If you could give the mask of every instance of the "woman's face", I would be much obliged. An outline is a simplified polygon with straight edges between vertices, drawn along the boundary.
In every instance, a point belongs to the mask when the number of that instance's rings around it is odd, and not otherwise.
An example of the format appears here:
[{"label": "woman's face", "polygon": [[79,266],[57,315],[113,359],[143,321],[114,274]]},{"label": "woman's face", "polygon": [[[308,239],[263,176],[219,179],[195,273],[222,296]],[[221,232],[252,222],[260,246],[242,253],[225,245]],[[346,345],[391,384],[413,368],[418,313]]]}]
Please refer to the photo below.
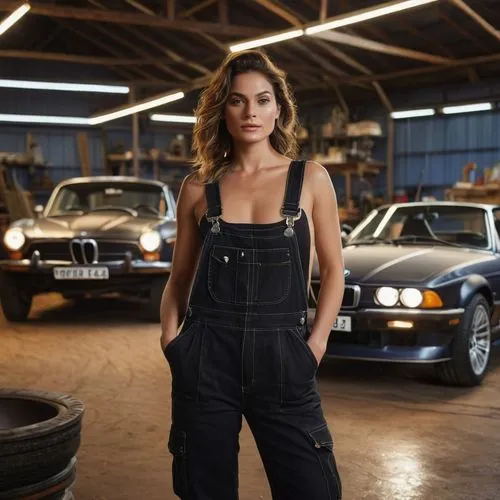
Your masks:
[{"label": "woman's face", "polygon": [[225,118],[228,131],[235,141],[249,144],[259,142],[267,138],[273,132],[280,109],[275,96],[273,86],[262,73],[255,71],[239,74],[233,79],[230,93],[225,105]]}]

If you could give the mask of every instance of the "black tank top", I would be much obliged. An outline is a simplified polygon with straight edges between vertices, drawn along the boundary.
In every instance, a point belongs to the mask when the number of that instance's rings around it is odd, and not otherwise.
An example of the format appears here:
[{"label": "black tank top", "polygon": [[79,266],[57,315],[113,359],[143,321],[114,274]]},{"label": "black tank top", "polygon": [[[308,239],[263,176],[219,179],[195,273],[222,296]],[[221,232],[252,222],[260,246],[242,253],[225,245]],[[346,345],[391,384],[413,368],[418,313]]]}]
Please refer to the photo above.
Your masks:
[{"label": "black tank top", "polygon": [[[284,202],[282,208],[282,215],[294,215],[299,213],[300,217],[294,221],[293,231],[295,231],[299,250],[305,283],[304,284],[306,291],[308,287],[311,241],[309,222],[306,212],[300,208],[300,203],[306,160],[291,162],[288,171]],[[206,184],[206,194],[208,207],[216,207],[221,214],[222,208],[220,196],[219,182]],[[239,223],[224,223],[236,228],[239,227],[251,231],[252,227],[261,228],[271,228],[283,225],[283,220],[278,222],[263,224]],[[207,212],[200,222],[200,230],[202,238],[205,239],[207,232],[211,230],[212,225],[208,217],[220,214],[210,214]],[[224,217],[220,217],[222,221]]]}]

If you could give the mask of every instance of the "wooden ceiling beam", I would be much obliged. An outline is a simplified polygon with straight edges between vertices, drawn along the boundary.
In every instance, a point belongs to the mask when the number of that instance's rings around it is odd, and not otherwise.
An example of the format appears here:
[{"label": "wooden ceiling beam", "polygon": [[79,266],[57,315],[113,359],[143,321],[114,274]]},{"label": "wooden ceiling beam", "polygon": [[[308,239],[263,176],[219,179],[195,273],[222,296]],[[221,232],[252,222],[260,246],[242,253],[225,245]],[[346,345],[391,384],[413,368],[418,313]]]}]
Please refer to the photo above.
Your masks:
[{"label": "wooden ceiling beam", "polygon": [[490,48],[485,44],[479,40],[464,28],[453,20],[448,15],[441,11],[440,10],[439,17],[443,20],[464,38],[469,40],[476,45],[476,47],[483,51],[487,53],[491,52]]},{"label": "wooden ceiling beam", "polygon": [[172,21],[175,19],[176,5],[176,4],[175,0],[165,0],[166,4],[166,9],[165,7],[166,14],[168,19]]},{"label": "wooden ceiling beam", "polygon": [[[65,21],[58,20],[56,21],[59,25],[72,32],[81,38],[110,54],[120,59],[125,59],[124,54],[117,50],[113,47],[99,40],[85,32],[80,29],[74,27],[69,23]],[[134,71],[135,73],[148,80],[159,80],[158,78],[150,73],[143,69],[138,67],[133,67],[135,68],[130,68],[130,71]]]},{"label": "wooden ceiling beam", "polygon": [[485,64],[492,64],[500,61],[500,51],[499,53],[462,59],[456,59],[445,65],[435,66],[437,65],[426,66],[407,70],[403,70],[385,73],[347,77],[339,77],[338,82],[344,84],[351,84],[355,82],[367,82],[376,80],[381,81],[416,77],[434,73],[446,72],[455,69],[478,66]]},{"label": "wooden ceiling beam", "polygon": [[17,50],[0,49],[0,58],[14,58],[38,60],[67,62],[81,64],[112,66],[130,66],[137,65],[152,64],[152,60],[136,59],[121,59],[110,57],[104,57],[86,56],[67,54],[62,53],[44,52]]},{"label": "wooden ceiling beam", "polygon": [[[127,26],[123,25],[121,29],[145,42],[149,45],[155,47],[175,62],[189,67],[199,72],[204,75],[210,75],[211,71],[202,65],[193,61],[188,60],[177,53],[167,48],[156,40],[144,34],[136,27]],[[182,81],[186,81],[186,77],[180,73],[170,69],[168,71]],[[108,8],[95,0],[88,0],[103,10]],[[135,8],[140,8],[138,4]]]},{"label": "wooden ceiling beam", "polygon": [[283,19],[293,26],[301,26],[302,24],[301,20],[295,15],[290,12],[290,10],[283,7],[277,4],[270,0],[255,0],[255,3],[259,4],[267,10],[273,13],[277,16]]},{"label": "wooden ceiling beam", "polygon": [[[175,19],[171,20],[161,16],[154,16],[143,13],[136,13],[113,10],[104,11],[99,9],[95,9],[59,6],[31,2],[30,15],[39,15],[54,18],[64,18],[106,23],[138,25],[163,28],[172,30],[193,32],[202,31],[207,33],[243,37],[254,37],[268,33],[268,30],[246,26]],[[0,10],[9,11],[19,6],[19,2],[11,0],[0,0]]]},{"label": "wooden ceiling beam", "polygon": [[[110,30],[109,28],[105,28],[95,23],[92,28],[99,32],[106,37],[122,45],[139,56],[144,57],[151,57],[151,53],[141,48],[136,44],[128,39],[118,35]],[[157,61],[153,65],[160,69],[165,73],[175,77],[182,82],[189,82],[190,78],[172,69],[167,65]]]},{"label": "wooden ceiling beam", "polygon": [[500,31],[494,27],[462,0],[451,0],[452,3],[464,12],[470,17],[486,31],[495,37],[500,42]]},{"label": "wooden ceiling beam", "polygon": [[218,0],[203,0],[194,6],[183,11],[178,14],[177,18],[180,19],[187,19],[191,17],[193,15],[211,5],[215,4]]},{"label": "wooden ceiling beam", "polygon": [[318,37],[331,42],[343,44],[359,48],[365,50],[377,52],[395,56],[417,60],[434,64],[448,64],[452,59],[425,53],[397,46],[390,45],[359,37],[340,32],[333,30],[313,34],[314,37]]},{"label": "wooden ceiling beam", "polygon": [[228,24],[229,22],[228,1],[229,0],[218,0],[218,4],[219,22],[222,24]]}]

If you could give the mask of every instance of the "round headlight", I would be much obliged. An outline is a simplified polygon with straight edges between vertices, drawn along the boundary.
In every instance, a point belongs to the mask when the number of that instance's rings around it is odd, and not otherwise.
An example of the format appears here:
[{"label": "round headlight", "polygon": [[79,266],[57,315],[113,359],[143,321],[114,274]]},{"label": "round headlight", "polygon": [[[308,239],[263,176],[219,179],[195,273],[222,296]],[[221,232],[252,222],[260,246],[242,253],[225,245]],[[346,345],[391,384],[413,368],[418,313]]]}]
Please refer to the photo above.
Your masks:
[{"label": "round headlight", "polygon": [[422,292],[415,288],[406,288],[401,291],[400,298],[403,305],[410,308],[415,308],[419,306],[422,302],[423,298]]},{"label": "round headlight", "polygon": [[391,307],[397,304],[399,297],[399,293],[397,289],[390,287],[381,287],[376,290],[375,295],[378,302],[382,305],[387,307]]},{"label": "round headlight", "polygon": [[139,239],[140,244],[146,252],[155,252],[159,250],[162,242],[160,234],[156,231],[149,231],[142,234]]},{"label": "round headlight", "polygon": [[21,249],[27,239],[21,230],[17,228],[12,228],[7,230],[4,236],[4,243],[7,248],[12,251],[17,251]]}]

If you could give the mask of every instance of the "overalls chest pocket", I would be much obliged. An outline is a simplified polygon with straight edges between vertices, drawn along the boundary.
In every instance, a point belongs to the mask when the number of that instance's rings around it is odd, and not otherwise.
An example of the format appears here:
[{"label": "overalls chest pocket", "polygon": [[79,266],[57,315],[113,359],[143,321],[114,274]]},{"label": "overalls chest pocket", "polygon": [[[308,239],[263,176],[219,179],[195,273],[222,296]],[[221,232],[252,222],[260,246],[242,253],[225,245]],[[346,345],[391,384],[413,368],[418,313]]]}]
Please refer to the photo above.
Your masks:
[{"label": "overalls chest pocket", "polygon": [[289,248],[260,249],[250,249],[215,245],[211,248],[208,272],[208,289],[213,299],[219,303],[240,304],[277,304],[283,302],[289,294],[291,282],[291,260]]}]

